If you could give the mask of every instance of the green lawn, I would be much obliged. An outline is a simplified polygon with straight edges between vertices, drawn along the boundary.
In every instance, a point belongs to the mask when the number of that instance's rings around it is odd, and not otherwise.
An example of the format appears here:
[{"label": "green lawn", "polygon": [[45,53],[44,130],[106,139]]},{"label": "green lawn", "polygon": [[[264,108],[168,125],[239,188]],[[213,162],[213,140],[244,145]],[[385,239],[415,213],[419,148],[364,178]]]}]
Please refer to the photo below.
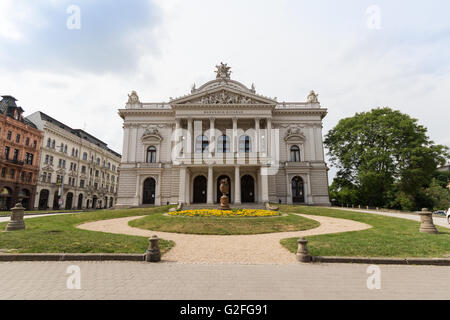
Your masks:
[{"label": "green lawn", "polygon": [[[114,210],[101,210],[93,212],[86,212],[75,214],[26,219],[26,230],[10,232],[0,232],[0,250],[5,251],[23,253],[144,253],[148,246],[148,238],[136,236],[113,234],[76,229],[77,225],[92,221],[111,219],[130,216],[149,215],[157,214],[163,212],[167,212],[169,207],[158,207],[160,208],[142,209]],[[175,244],[171,241],[160,240],[160,248],[162,253],[166,252]],[[0,223],[0,230],[4,230],[8,223]]]},{"label": "green lawn", "polygon": [[[361,231],[307,237],[309,251],[314,256],[347,256],[370,257],[444,257],[450,255],[450,229],[438,227],[440,234],[435,235],[419,233],[419,222],[398,218],[389,217],[372,214],[337,210],[329,208],[281,206],[280,210],[287,212],[292,212],[348,219],[365,223],[373,226],[373,228]],[[282,239],[281,244],[292,252],[297,252],[297,238]]]},{"label": "green lawn", "polygon": [[217,235],[243,235],[295,231],[305,230],[318,227],[320,223],[316,221],[295,215],[290,214],[285,216],[271,217],[179,217],[169,216],[162,214],[153,214],[137,220],[130,221],[129,225],[135,227],[156,231],[192,234]]}]

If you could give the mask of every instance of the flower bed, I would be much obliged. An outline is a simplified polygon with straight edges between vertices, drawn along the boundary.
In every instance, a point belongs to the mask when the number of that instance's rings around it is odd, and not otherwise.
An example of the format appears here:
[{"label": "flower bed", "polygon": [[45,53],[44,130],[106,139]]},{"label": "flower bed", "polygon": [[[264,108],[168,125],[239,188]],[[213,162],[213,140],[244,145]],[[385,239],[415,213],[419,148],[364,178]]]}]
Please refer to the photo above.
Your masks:
[{"label": "flower bed", "polygon": [[269,217],[278,216],[281,215],[277,212],[267,210],[257,209],[240,209],[230,210],[208,209],[201,209],[199,210],[185,210],[181,211],[169,212],[170,217],[171,216],[198,217]]}]

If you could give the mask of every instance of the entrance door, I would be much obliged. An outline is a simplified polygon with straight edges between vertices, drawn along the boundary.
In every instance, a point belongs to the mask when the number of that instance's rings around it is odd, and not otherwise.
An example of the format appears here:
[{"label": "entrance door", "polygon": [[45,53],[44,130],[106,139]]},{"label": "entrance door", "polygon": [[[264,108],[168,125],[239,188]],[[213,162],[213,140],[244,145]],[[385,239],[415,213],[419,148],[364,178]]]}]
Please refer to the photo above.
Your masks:
[{"label": "entrance door", "polygon": [[144,181],[143,190],[143,204],[155,204],[155,199],[156,181],[152,178],[148,178]]},{"label": "entrance door", "polygon": [[53,209],[54,210],[58,210],[59,208],[59,197],[58,192],[57,190],[54,194]]},{"label": "entrance door", "polygon": [[194,194],[193,203],[206,203],[207,201],[207,179],[203,176],[197,176],[194,180]]},{"label": "entrance door", "polygon": [[71,210],[72,208],[73,197],[73,193],[71,192],[69,192],[66,197],[65,211],[66,210]]},{"label": "entrance door", "polygon": [[220,190],[220,183],[222,179],[227,179],[229,184],[229,193],[228,191],[229,202],[232,203],[232,189],[231,180],[228,176],[224,175],[221,175],[217,180],[217,203],[220,203],[220,199],[222,195],[221,191]]},{"label": "entrance door", "polygon": [[292,198],[293,203],[304,203],[305,201],[304,188],[304,183],[302,178],[298,176],[297,176],[292,179],[292,194],[293,200]]},{"label": "entrance door", "polygon": [[255,186],[253,177],[249,175],[244,175],[241,179],[241,199],[242,203],[254,203],[255,201],[255,196],[254,189]]},{"label": "entrance door", "polygon": [[77,209],[80,210],[82,209],[83,195],[84,194],[79,194]]},{"label": "entrance door", "polygon": [[42,189],[40,192],[39,200],[39,204],[38,206],[39,210],[45,210],[48,208],[49,190],[45,189]]}]

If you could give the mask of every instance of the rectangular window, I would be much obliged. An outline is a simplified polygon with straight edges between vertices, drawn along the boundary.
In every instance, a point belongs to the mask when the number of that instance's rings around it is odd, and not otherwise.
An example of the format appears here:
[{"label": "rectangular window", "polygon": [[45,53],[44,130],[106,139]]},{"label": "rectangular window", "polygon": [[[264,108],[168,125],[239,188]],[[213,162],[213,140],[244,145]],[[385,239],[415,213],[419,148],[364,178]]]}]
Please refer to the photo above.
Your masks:
[{"label": "rectangular window", "polygon": [[82,166],[81,173],[84,174],[86,173],[86,167],[84,166]]},{"label": "rectangular window", "polygon": [[52,175],[50,172],[47,177],[47,181],[50,183],[51,181]]},{"label": "rectangular window", "polygon": [[33,148],[36,149],[37,147],[37,140],[34,140],[33,143]]},{"label": "rectangular window", "polygon": [[49,155],[46,155],[45,158],[45,162],[43,163],[48,164],[49,162]]},{"label": "rectangular window", "polygon": [[15,171],[16,170],[12,169],[10,171],[10,178],[13,179],[15,178]]},{"label": "rectangular window", "polygon": [[8,161],[10,152],[10,147],[6,146],[5,147],[5,157]]},{"label": "rectangular window", "polygon": [[1,177],[4,178],[6,177],[6,168],[2,168],[1,171]]},{"label": "rectangular window", "polygon": [[26,146],[29,146],[30,139],[27,137],[25,142]]},{"label": "rectangular window", "polygon": [[53,156],[50,156],[50,163],[52,166],[54,161],[52,160],[54,160]]},{"label": "rectangular window", "polygon": [[10,131],[8,131],[7,135],[7,139],[10,140],[11,140],[12,132]]},{"label": "rectangular window", "polygon": [[80,180],[80,187],[83,188],[84,188],[85,182],[84,180]]},{"label": "rectangular window", "polygon": [[47,147],[49,147],[50,149],[51,145],[51,140],[52,139],[48,138],[47,143]]},{"label": "rectangular window", "polygon": [[17,134],[16,137],[16,143],[20,143],[20,138],[21,138],[20,134]]},{"label": "rectangular window", "polygon": [[16,161],[18,160],[19,152],[19,150],[17,149],[14,150],[13,160]]}]

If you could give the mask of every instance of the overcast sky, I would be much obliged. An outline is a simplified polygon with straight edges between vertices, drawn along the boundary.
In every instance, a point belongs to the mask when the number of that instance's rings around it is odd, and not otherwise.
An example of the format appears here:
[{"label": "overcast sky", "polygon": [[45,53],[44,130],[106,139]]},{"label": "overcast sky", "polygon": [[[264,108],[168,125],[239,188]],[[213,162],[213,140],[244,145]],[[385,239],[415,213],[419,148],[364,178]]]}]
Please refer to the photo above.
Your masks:
[{"label": "overcast sky", "polygon": [[[380,106],[388,106],[409,114],[428,128],[430,137],[437,143],[450,146],[450,18],[450,2],[446,0],[399,0],[393,1],[337,0],[306,1],[186,0],[0,0],[0,95],[14,95],[28,114],[40,110],[74,128],[84,128],[118,152],[122,152],[122,122],[116,110],[123,107],[131,90],[137,90],[142,102],[159,102],[188,93],[193,83],[201,84],[215,77],[214,66],[223,60],[232,67],[232,78],[249,86],[254,81],[258,93],[285,101],[304,101],[311,88],[319,93],[320,103],[330,111],[324,122],[324,134],[342,118]],[[80,29],[67,28],[67,19],[75,17],[66,11],[72,4],[80,7]],[[71,19],[69,25],[76,26]]]}]

